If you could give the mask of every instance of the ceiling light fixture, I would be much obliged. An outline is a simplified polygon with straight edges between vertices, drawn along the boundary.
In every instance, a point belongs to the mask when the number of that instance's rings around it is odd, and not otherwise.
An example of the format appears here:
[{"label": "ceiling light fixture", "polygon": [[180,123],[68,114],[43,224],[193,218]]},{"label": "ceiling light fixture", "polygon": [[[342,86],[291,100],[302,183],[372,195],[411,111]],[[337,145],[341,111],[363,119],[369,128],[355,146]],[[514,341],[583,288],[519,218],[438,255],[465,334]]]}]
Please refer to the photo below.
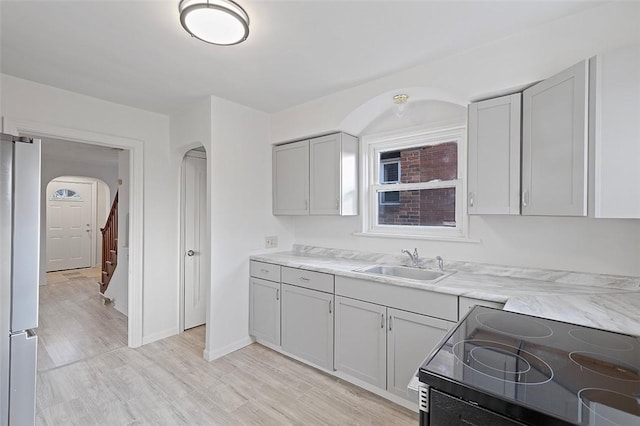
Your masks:
[{"label": "ceiling light fixture", "polygon": [[194,37],[208,43],[219,45],[232,45],[240,43],[247,39],[249,32],[249,17],[245,10],[232,0],[181,0],[179,4],[180,20],[185,30]]},{"label": "ceiling light fixture", "polygon": [[404,115],[408,107],[408,103],[409,97],[407,94],[398,94],[393,97],[393,110],[396,115],[400,118]]}]

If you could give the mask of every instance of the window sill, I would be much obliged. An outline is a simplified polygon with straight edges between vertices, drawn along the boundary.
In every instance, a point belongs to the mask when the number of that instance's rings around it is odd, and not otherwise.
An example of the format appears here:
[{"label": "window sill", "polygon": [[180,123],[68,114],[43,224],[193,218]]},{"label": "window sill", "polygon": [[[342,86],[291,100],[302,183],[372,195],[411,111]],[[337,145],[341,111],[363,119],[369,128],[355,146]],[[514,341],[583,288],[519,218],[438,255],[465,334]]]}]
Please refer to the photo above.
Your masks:
[{"label": "window sill", "polygon": [[479,244],[483,241],[476,239],[472,239],[465,236],[446,236],[428,235],[406,234],[380,233],[374,232],[354,232],[352,235],[360,237],[388,238],[401,239],[424,240],[437,241],[454,242],[465,243]]}]

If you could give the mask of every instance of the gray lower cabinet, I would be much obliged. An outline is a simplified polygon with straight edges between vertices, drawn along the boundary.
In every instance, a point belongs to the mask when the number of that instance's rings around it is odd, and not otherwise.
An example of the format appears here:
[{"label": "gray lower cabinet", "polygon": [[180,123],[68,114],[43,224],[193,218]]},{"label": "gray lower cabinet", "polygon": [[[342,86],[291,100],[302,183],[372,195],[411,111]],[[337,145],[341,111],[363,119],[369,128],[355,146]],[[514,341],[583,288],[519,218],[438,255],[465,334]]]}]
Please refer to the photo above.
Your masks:
[{"label": "gray lower cabinet", "polygon": [[284,351],[299,357],[328,370],[334,370],[334,295],[318,291],[286,284],[282,284],[281,313],[281,344]]},{"label": "gray lower cabinet", "polygon": [[387,361],[387,391],[407,399],[407,385],[424,359],[456,323],[452,322],[391,308],[388,308]]},{"label": "gray lower cabinet", "polygon": [[455,323],[443,320],[336,295],[335,344],[335,368],[339,371],[407,399],[407,386],[418,367],[428,353],[436,346]]},{"label": "gray lower cabinet", "polygon": [[379,305],[343,297],[336,296],[335,339],[335,368],[356,378],[383,389],[386,389],[386,307]]},{"label": "gray lower cabinet", "polygon": [[280,304],[280,283],[252,277],[250,279],[250,334],[259,340],[280,346],[280,315],[281,311]]}]

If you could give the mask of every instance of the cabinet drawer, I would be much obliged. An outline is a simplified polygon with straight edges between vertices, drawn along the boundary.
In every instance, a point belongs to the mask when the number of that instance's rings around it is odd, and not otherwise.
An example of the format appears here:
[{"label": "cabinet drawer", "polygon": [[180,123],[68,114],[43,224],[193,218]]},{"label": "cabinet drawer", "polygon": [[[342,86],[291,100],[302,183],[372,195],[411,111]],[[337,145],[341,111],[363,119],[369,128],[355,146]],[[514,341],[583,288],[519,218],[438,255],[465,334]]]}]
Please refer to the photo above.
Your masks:
[{"label": "cabinet drawer", "polygon": [[335,294],[395,308],[456,322],[458,318],[458,297],[456,296],[407,287],[399,286],[371,281],[337,276],[335,282]]},{"label": "cabinet drawer", "polygon": [[250,261],[250,276],[276,282],[280,282],[281,276],[281,266],[257,261]]},{"label": "cabinet drawer", "polygon": [[334,276],[330,274],[322,273],[287,267],[282,267],[282,282],[285,283],[297,286],[330,293],[334,293]]}]

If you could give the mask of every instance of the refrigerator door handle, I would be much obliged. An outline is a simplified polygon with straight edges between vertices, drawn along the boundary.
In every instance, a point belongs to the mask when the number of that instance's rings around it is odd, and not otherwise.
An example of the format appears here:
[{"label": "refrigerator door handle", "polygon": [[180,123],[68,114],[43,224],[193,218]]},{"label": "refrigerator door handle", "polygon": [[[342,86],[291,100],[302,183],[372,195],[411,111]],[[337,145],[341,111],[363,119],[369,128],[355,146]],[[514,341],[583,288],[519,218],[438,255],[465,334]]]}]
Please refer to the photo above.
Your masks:
[{"label": "refrigerator door handle", "polygon": [[10,338],[10,372],[9,383],[10,387],[9,406],[9,425],[27,425],[35,423],[35,414],[37,355],[37,337],[31,329],[20,333],[12,334]]}]

